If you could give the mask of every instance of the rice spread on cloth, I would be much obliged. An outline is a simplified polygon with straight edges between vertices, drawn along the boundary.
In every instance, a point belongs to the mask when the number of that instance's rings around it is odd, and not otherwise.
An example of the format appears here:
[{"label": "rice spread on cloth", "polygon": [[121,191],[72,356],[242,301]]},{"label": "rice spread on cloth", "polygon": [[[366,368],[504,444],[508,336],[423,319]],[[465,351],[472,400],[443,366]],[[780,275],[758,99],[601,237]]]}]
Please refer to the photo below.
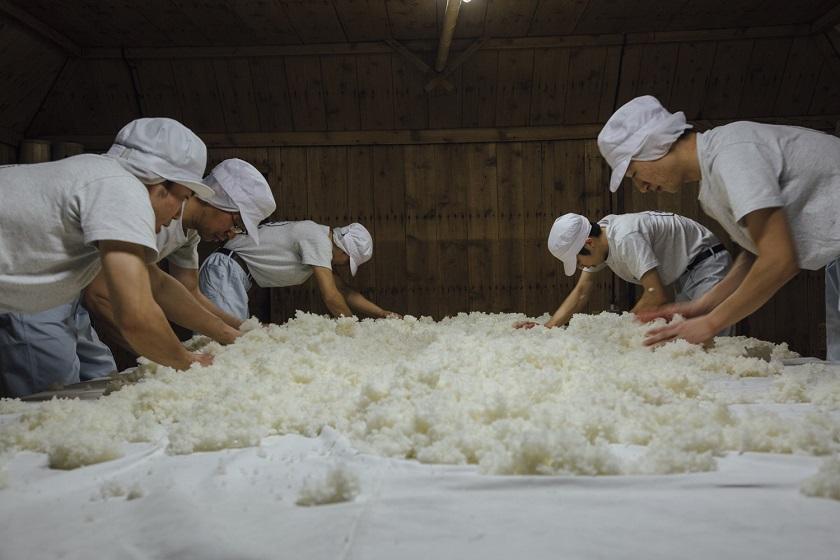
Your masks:
[{"label": "rice spread on cloth", "polygon": [[[679,340],[651,350],[641,344],[650,325],[639,325],[630,314],[576,315],[567,328],[518,330],[510,326],[524,315],[471,313],[438,321],[412,318],[379,320],[337,319],[302,313],[286,324],[260,327],[251,319],[249,332],[227,348],[203,339],[194,341],[216,356],[213,366],[180,372],[148,362],[141,367],[142,379],[94,401],[56,400],[39,403],[1,400],[0,456],[8,457],[22,449],[48,454],[50,467],[68,469],[121,457],[123,442],[159,442],[171,455],[258,445],[264,436],[288,434],[315,436],[328,426],[344,435],[362,452],[432,463],[475,464],[486,474],[601,475],[644,473],[661,474],[715,470],[717,457],[731,450],[832,456],[840,450],[840,374],[819,363],[785,368],[780,359],[796,356],[785,347],[743,337],[719,338],[709,350]],[[838,469],[829,459],[820,481],[808,487],[814,495],[836,496],[836,487],[823,480]],[[802,414],[779,413],[777,403],[810,403]],[[616,446],[639,448],[637,454],[615,454]],[[773,378],[750,391],[750,378]]]}]

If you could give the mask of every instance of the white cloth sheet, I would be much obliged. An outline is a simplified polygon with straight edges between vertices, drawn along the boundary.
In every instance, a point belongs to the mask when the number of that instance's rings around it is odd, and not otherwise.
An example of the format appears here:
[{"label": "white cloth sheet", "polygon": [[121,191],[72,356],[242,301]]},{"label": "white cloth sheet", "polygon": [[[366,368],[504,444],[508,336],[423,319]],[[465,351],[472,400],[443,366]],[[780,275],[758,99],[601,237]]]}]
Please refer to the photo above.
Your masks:
[{"label": "white cloth sheet", "polygon": [[[799,493],[800,481],[816,472],[821,459],[815,457],[734,452],[719,460],[716,472],[664,476],[542,477],[485,476],[469,466],[427,465],[357,453],[344,437],[327,427],[317,439],[291,435],[266,438],[260,447],[176,456],[165,454],[165,440],[154,444],[126,444],[124,458],[70,471],[49,470],[44,455],[27,452],[13,456],[6,466],[7,487],[0,492],[0,559],[51,558],[305,559],[466,559],[644,558],[649,559],[767,558],[836,559],[840,546],[840,501],[807,497]],[[321,479],[338,464],[358,475],[361,492],[352,502],[308,507],[295,505],[305,481]],[[772,380],[752,377],[725,387],[734,392],[757,390]],[[800,415],[810,405],[796,405],[788,412]],[[633,454],[640,450],[626,447],[619,452]],[[140,497],[126,499],[131,490]],[[782,412],[785,405],[769,405]]]}]

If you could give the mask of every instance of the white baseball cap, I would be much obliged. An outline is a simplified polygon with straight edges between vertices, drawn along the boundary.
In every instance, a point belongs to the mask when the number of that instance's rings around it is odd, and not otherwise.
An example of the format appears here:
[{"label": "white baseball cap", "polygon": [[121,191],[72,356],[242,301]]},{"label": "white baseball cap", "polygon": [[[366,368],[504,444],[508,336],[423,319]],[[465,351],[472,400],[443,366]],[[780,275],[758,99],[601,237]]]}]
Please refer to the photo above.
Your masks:
[{"label": "white baseball cap", "polygon": [[373,241],[369,232],[365,227],[358,223],[353,223],[347,226],[333,228],[333,239],[337,246],[345,252],[349,257],[351,274],[355,276],[359,266],[372,258],[373,252]]},{"label": "white baseball cap", "polygon": [[686,123],[684,112],[669,113],[654,96],[646,95],[635,98],[623,105],[611,116],[598,136],[597,143],[601,153],[613,170],[610,181],[610,191],[615,192],[621,184],[631,160],[650,161],[658,159],[667,154],[671,146],[691,125]]},{"label": "white baseball cap", "polygon": [[155,184],[165,180],[180,184],[192,190],[199,196],[212,197],[213,191],[201,181],[206,166],[207,152],[204,142],[188,128],[177,121],[169,118],[141,118],[130,122],[119,131],[112,146],[105,155],[113,158],[124,168],[145,184]]},{"label": "white baseball cap", "polygon": [[273,194],[265,178],[254,166],[243,160],[236,158],[232,158],[223,161],[213,168],[204,181],[212,190],[210,197],[199,195],[202,200],[219,209],[228,212],[238,212],[249,235],[254,240],[255,244],[259,244],[258,229],[259,223],[275,211],[276,205]]},{"label": "white baseball cap", "polygon": [[590,236],[592,226],[587,218],[579,214],[567,213],[556,219],[550,231],[548,238],[548,248],[552,255],[563,263],[566,276],[573,276],[577,268],[577,256],[585,244],[586,239]]}]

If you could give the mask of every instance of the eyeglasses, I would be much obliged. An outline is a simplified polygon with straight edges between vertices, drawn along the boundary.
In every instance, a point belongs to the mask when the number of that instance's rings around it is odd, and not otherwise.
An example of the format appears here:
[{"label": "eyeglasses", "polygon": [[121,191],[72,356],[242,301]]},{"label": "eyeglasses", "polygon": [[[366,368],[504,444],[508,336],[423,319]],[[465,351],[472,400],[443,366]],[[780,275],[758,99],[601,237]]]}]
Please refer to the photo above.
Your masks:
[{"label": "eyeglasses", "polygon": [[239,235],[247,235],[248,233],[244,225],[241,221],[241,217],[237,216],[234,216],[232,230],[234,234]]}]

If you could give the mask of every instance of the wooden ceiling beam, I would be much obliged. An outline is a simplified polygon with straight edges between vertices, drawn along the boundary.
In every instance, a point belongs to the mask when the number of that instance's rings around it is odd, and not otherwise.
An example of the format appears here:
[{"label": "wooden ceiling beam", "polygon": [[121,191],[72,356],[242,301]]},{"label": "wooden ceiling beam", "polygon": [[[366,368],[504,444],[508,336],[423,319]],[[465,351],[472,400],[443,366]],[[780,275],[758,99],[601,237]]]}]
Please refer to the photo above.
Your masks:
[{"label": "wooden ceiling beam", "polygon": [[[450,144],[492,142],[517,142],[595,139],[603,126],[600,122],[592,124],[482,128],[400,130],[307,131],[301,132],[208,133],[198,133],[209,148],[253,148],[299,146],[324,146]],[[764,117],[750,118],[751,121],[802,126],[829,132],[835,130],[840,114],[785,117]],[[113,142],[113,135],[56,135],[52,136],[39,136],[40,139],[55,141],[70,141],[82,143],[88,150],[106,150]],[[692,120],[693,123],[705,129],[730,123],[734,119],[717,119],[713,120]]]},{"label": "wooden ceiling beam", "polygon": [[814,33],[819,33],[831,28],[840,23],[840,3],[815,21],[811,26],[811,31]]},{"label": "wooden ceiling beam", "polygon": [[447,0],[443,24],[439,41],[435,66],[435,71],[439,73],[444,70],[449,54],[461,4],[461,0]]},{"label": "wooden ceiling beam", "polygon": [[82,56],[82,48],[64,35],[38,20],[27,12],[18,7],[7,0],[0,0],[0,12],[18,23],[28,30],[45,39],[53,43],[66,53],[77,57]]},{"label": "wooden ceiling beam", "polygon": [[437,87],[442,87],[448,91],[454,91],[454,85],[432,69],[429,65],[418,56],[404,46],[398,41],[389,38],[386,42],[392,49],[412,64],[421,72],[427,76],[432,76],[428,83],[434,84],[426,90],[428,91]]},{"label": "wooden ceiling beam", "polygon": [[[597,46],[620,46],[628,44],[717,41],[725,40],[804,36],[811,34],[810,25],[792,25],[754,28],[693,31],[641,33],[631,33],[626,36],[620,34],[555,36],[488,39],[481,47],[490,50],[549,48],[567,48]],[[233,58],[247,58],[322,55],[383,54],[400,48],[408,52],[434,51],[436,42],[420,40],[399,42],[388,40],[372,42],[301,45],[236,47],[227,46],[211,47],[141,47],[125,49],[125,57],[131,59]],[[123,58],[122,50],[115,48],[83,48],[81,55],[85,58]],[[467,50],[476,40],[460,39],[452,42],[451,49]]]},{"label": "wooden ceiling beam", "polygon": [[430,80],[424,87],[425,91],[429,92],[439,85],[441,79],[446,79],[450,75],[468,60],[489,41],[489,38],[483,38],[474,42],[471,46],[461,53],[448,65],[444,71]]}]

